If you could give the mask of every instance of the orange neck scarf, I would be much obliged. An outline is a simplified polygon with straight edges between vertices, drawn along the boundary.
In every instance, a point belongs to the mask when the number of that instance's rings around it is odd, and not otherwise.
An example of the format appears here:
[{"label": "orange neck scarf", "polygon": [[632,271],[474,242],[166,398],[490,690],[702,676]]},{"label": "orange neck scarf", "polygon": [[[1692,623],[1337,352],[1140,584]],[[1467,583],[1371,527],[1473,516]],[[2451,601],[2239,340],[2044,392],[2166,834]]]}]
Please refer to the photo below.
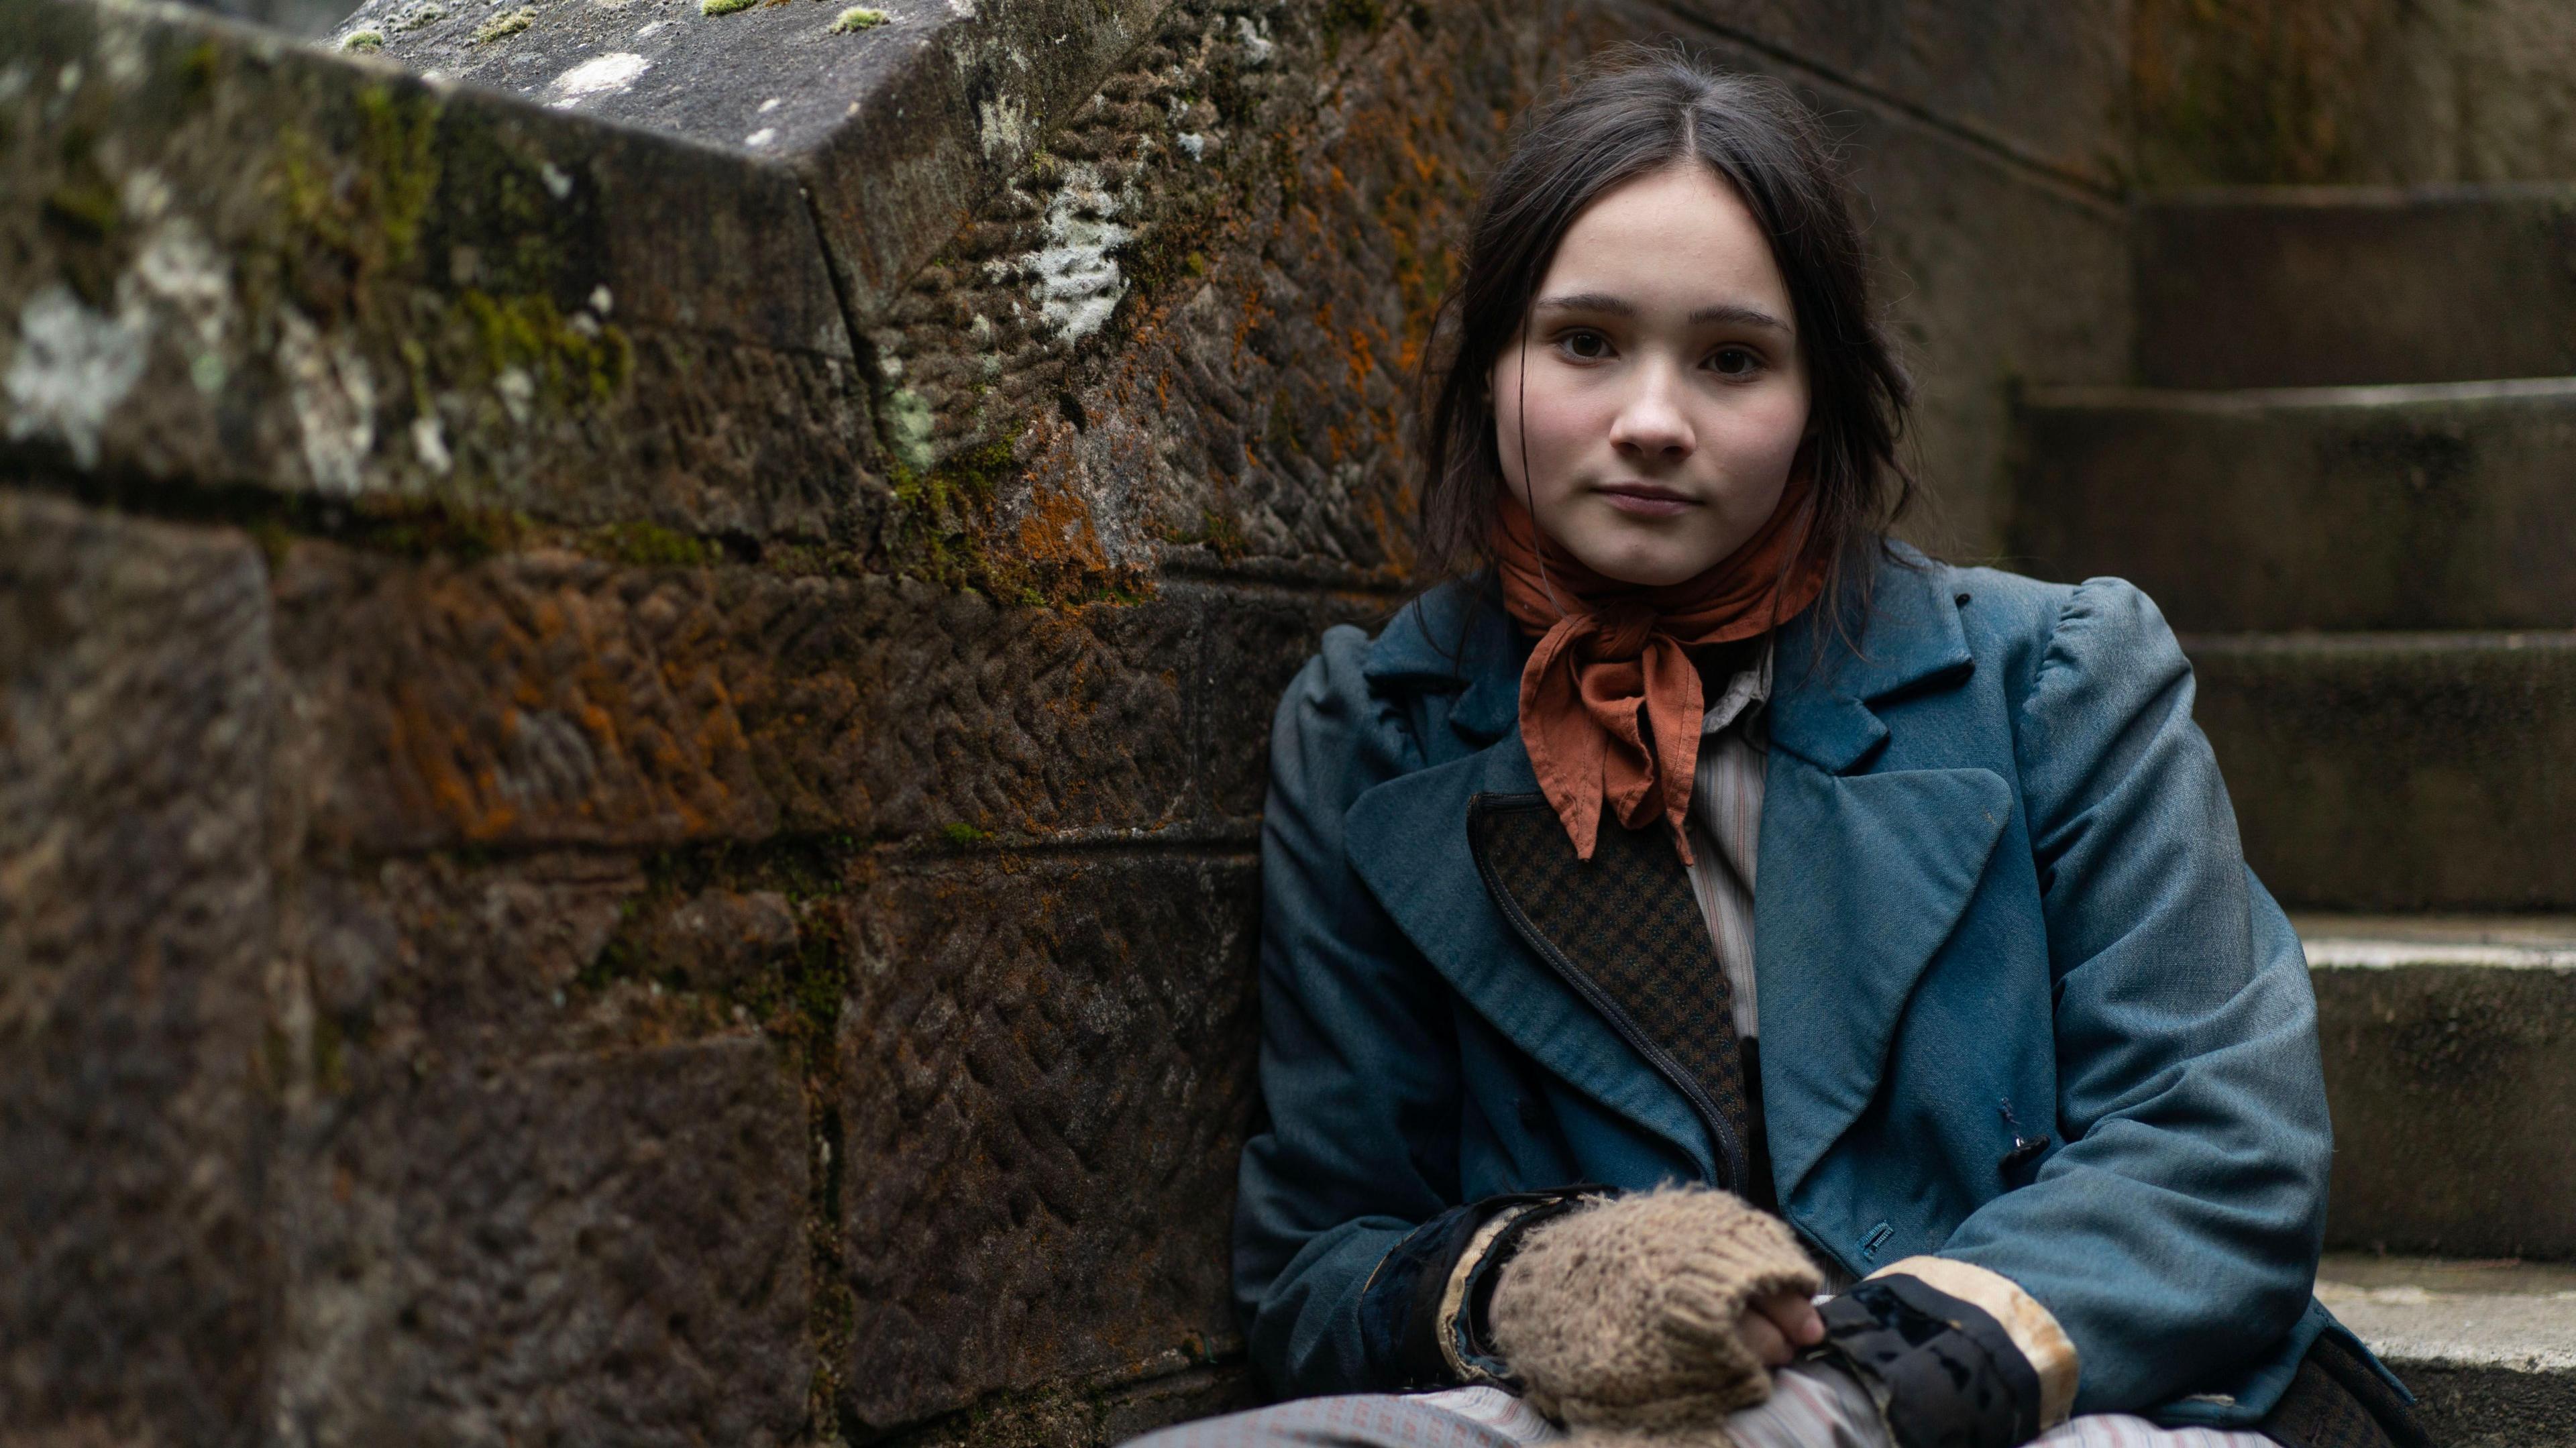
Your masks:
[{"label": "orange neck scarf", "polygon": [[1492,541],[1508,613],[1538,640],[1520,680],[1520,730],[1538,781],[1583,860],[1592,856],[1605,801],[1623,826],[1635,830],[1658,818],[1668,823],[1683,861],[1692,861],[1686,827],[1705,705],[1700,675],[1686,649],[1753,637],[1809,607],[1825,584],[1822,564],[1795,562],[1813,516],[1804,475],[1794,477],[1772,517],[1738,549],[1702,573],[1677,584],[1655,587],[1626,584],[1592,571],[1536,528],[1527,508],[1504,492]]}]

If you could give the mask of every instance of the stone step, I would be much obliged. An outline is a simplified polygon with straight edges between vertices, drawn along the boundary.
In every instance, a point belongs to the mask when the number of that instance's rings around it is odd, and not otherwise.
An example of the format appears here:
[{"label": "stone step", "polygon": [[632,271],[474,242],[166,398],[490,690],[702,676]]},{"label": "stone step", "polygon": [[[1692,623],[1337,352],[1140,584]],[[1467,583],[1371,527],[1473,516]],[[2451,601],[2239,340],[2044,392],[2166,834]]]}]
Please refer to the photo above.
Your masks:
[{"label": "stone step", "polygon": [[2321,1047],[2336,1133],[2328,1227],[2331,1248],[2485,1258],[2576,1259],[2576,1000],[2576,917],[2383,917],[2304,915],[2294,918],[2307,952],[2318,1004]]},{"label": "stone step", "polygon": [[2494,382],[2222,392],[2095,388],[2039,390],[2024,399],[2009,551],[2018,565],[2049,577],[2126,576],[2154,596],[2178,628],[2208,630],[2565,627],[2576,622],[2576,377]]},{"label": "stone step", "polygon": [[2576,631],[2522,633],[2185,635],[2183,643],[2198,676],[2195,716],[2211,740],[2232,797],[2247,857],[2275,896],[2297,908],[2351,911],[2539,912],[2576,910],[2576,854],[2569,831],[2576,818]]},{"label": "stone step", "polygon": [[2449,381],[2576,374],[2576,188],[2558,183],[2403,189],[2354,187],[2226,188],[2159,195],[2137,206],[2134,233],[2139,378],[2150,385],[2215,388]]},{"label": "stone step", "polygon": [[2569,1448],[2576,1443],[2576,1268],[2519,1263],[2330,1254],[2321,1265],[2316,1295],[2402,1377],[2419,1398],[2418,1411],[2438,1448]]}]

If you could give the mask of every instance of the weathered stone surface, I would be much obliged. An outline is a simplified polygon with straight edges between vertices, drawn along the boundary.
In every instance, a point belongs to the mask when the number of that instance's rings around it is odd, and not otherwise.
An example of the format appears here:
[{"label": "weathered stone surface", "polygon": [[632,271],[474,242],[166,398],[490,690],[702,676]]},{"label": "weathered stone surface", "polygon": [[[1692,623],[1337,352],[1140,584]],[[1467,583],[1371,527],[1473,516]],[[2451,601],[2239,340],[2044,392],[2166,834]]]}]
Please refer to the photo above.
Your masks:
[{"label": "weathered stone surface", "polygon": [[[1048,133],[1155,24],[1167,0],[1015,0],[1011,3],[900,5],[845,20],[839,4],[656,0],[610,7],[555,5],[499,9],[440,0],[369,0],[337,28],[340,37],[374,36],[370,50],[409,66],[789,166],[814,195],[828,241],[862,313],[874,311],[1000,179],[1030,159]],[[1248,25],[1259,27],[1288,6],[1240,6]]]},{"label": "weathered stone surface", "polygon": [[2576,188],[2562,183],[2429,188],[2289,187],[2215,188],[2157,196],[2135,209],[2139,326],[2139,380],[2151,386],[2192,388],[2299,387],[2459,381],[2576,375]]},{"label": "weathered stone surface", "polygon": [[2128,174],[2129,125],[2128,11],[2118,0],[2022,0],[1976,5],[1928,4],[1918,0],[1670,0],[1662,9],[1734,38],[1757,44],[1795,65],[1930,113],[2031,159],[2100,184],[2116,184]]},{"label": "weathered stone surface", "polygon": [[889,873],[866,893],[842,1041],[844,1253],[857,1313],[844,1400],[860,1423],[881,1428],[960,1406],[994,1389],[1202,1360],[1235,1347],[1225,1265],[1235,1163],[1252,1104],[1256,899],[1250,858],[1205,860],[1143,852],[1032,858]]},{"label": "weathered stone surface", "polygon": [[600,1442],[780,1444],[796,1440],[806,1421],[811,1362],[808,1346],[807,1134],[801,1095],[769,1043],[745,1038],[631,1053],[557,1056],[384,1081],[336,1104],[283,1189],[292,1267],[278,1379],[280,1439],[297,1444]]},{"label": "weathered stone surface", "polygon": [[317,860],[297,880],[284,909],[288,939],[309,983],[311,1019],[299,1058],[307,1064],[306,1086],[323,1115],[340,1098],[406,1088],[416,1079],[511,1060],[530,1052],[630,1043],[597,1038],[601,1003],[579,987],[648,883],[632,859],[586,852],[558,852],[474,867],[441,857],[389,859],[344,876]]},{"label": "weathered stone surface", "polygon": [[333,30],[352,8],[347,0],[180,0],[228,17],[257,24],[295,36],[317,37]]},{"label": "weathered stone surface", "polygon": [[2569,528],[2567,500],[2576,471],[2576,381],[2535,379],[2512,382],[2206,393],[2127,389],[2048,389],[2027,398],[2010,551],[2032,573],[2070,580],[2103,573],[2127,577],[2155,596],[2177,627],[2192,630],[2558,627],[2576,616],[2576,529]]},{"label": "weathered stone surface", "polygon": [[239,533],[140,522],[22,493],[0,493],[0,1183],[0,1436],[36,1441],[253,1443],[260,1435],[278,1266],[264,1223],[276,1126],[270,971],[274,934],[268,898],[272,834],[267,775],[277,726],[260,555]]},{"label": "weathered stone surface", "polygon": [[2576,1274],[2566,1269],[2491,1262],[2329,1254],[2319,1269],[2318,1297],[2395,1369],[2418,1397],[2418,1412],[2433,1442],[2447,1448],[2568,1448],[2576,1443]]},{"label": "weathered stone surface", "polygon": [[2200,680],[2196,716],[2210,738],[2230,789],[2249,861],[2274,894],[2292,906],[2355,911],[2531,911],[2576,908],[2576,857],[2564,848],[2566,824],[2576,808],[2576,635],[2536,634],[2189,635],[2183,640]]},{"label": "weathered stone surface", "polygon": [[1004,594],[1066,574],[1144,569],[1172,550],[1198,550],[1199,566],[1251,562],[1389,575],[1411,560],[1407,393],[1478,177],[1499,155],[1508,120],[1551,70],[1616,29],[1577,30],[1563,8],[1451,0],[1401,13],[1374,7],[1175,5],[1159,31],[1049,136],[1045,158],[1020,171],[869,326],[893,460],[924,476],[923,526],[957,543],[954,576]]},{"label": "weathered stone surface", "polygon": [[2323,969],[2314,970],[2327,1081],[2337,1127],[2328,1240],[2354,1249],[2483,1257],[2576,1258],[2576,1222],[2559,1205],[2576,1192],[2576,1166],[2566,1147],[2576,1136],[2576,967],[2430,964]]},{"label": "weathered stone surface", "polygon": [[763,570],[637,570],[567,555],[519,555],[476,565],[411,562],[304,544],[280,568],[281,648],[321,762],[308,779],[321,837],[372,851],[461,843],[595,843],[655,847],[702,839],[760,839],[783,829],[894,836],[959,827],[994,834],[1171,827],[1257,803],[1267,711],[1328,620],[1379,606],[1365,597],[1175,585],[1153,602],[1019,610],[903,580],[784,576]]},{"label": "weathered stone surface", "polygon": [[587,524],[645,519],[707,533],[871,528],[883,494],[861,474],[869,416],[823,257],[794,179],[783,170],[419,81],[166,8],[66,5],[29,6],[14,29],[0,111],[18,142],[0,154],[0,192],[28,201],[0,212],[0,358],[10,449],[58,465],[171,488],[246,486],[382,509],[431,502]]},{"label": "weathered stone surface", "polygon": [[2576,76],[2568,60],[2576,34],[2576,14],[2554,0],[2280,0],[2258,5],[2213,5],[2194,0],[2138,0],[2131,29],[2139,176],[2150,184],[2261,183],[2426,183],[2517,180],[2560,181],[2576,174]]},{"label": "weathered stone surface", "polygon": [[2027,379],[2110,382],[2125,374],[2132,345],[2130,287],[2123,219],[2098,197],[2034,176],[1907,117],[1868,109],[1828,92],[1825,109],[1848,128],[1881,301],[1917,389],[1914,427],[1903,456],[1925,486],[1924,511],[1902,530],[1958,557],[1989,558],[2001,545],[2010,507],[2011,398]]}]

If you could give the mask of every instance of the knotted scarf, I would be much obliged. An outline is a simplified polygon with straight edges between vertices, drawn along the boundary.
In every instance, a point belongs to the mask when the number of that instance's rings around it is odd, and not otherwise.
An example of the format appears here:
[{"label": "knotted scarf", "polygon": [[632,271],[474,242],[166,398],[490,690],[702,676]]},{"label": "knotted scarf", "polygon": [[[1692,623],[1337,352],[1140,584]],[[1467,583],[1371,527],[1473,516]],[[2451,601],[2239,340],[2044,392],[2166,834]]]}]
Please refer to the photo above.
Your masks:
[{"label": "knotted scarf", "polygon": [[1764,526],[1732,553],[1695,577],[1666,586],[1633,586],[1596,573],[1536,528],[1528,510],[1507,492],[1502,496],[1492,543],[1508,613],[1538,639],[1521,679],[1519,728],[1539,783],[1583,860],[1591,859],[1605,802],[1623,825],[1634,830],[1659,817],[1668,823],[1683,861],[1692,861],[1686,827],[1705,705],[1701,677],[1686,649],[1750,638],[1806,609],[1823,589],[1823,564],[1798,558],[1811,519],[1810,487],[1801,470]]}]

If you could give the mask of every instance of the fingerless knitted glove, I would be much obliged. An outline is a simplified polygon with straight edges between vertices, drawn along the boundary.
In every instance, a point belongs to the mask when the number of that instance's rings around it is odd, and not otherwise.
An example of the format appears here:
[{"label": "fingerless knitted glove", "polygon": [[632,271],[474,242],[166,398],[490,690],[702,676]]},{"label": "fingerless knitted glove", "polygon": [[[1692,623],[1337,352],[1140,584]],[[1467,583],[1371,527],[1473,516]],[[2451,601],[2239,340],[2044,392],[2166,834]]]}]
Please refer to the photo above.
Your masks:
[{"label": "fingerless knitted glove", "polygon": [[1767,1398],[1769,1377],[1739,1337],[1737,1322],[1750,1300],[1785,1291],[1814,1293],[1820,1280],[1785,1223],[1722,1191],[1694,1186],[1602,1201],[1534,1228],[1499,1276],[1489,1311],[1495,1343],[1537,1408],[1571,1427],[1629,1433],[1712,1429],[1726,1412]]}]

